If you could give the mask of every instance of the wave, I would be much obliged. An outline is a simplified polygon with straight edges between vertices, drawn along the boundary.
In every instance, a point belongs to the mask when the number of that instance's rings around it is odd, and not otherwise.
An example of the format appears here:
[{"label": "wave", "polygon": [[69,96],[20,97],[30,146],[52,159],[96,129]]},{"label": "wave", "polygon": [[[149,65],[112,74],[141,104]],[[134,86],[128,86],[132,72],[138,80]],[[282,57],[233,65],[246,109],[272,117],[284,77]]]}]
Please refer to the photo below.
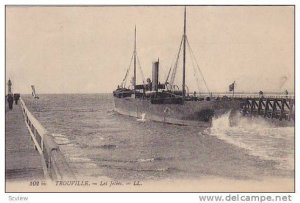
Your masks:
[{"label": "wave", "polygon": [[173,158],[156,157],[154,158],[142,158],[135,160],[126,160],[110,159],[106,159],[98,158],[97,161],[99,161],[104,162],[102,161],[109,162],[126,163],[139,163],[152,162],[157,161],[172,160]]},{"label": "wave", "polygon": [[96,145],[81,144],[80,143],[80,147],[83,148],[92,148],[90,149],[94,148],[109,149],[114,149],[118,148],[118,146],[113,144]]},{"label": "wave", "polygon": [[[262,118],[256,118],[252,119],[246,118],[238,115],[234,115],[238,118],[234,118],[238,122],[233,126],[230,125],[230,112],[223,115],[218,118],[213,119],[212,128],[204,131],[202,133],[213,136],[228,143],[245,150],[251,155],[259,157],[265,160],[271,160],[276,162],[278,168],[285,169],[294,169],[293,160],[293,151],[292,147],[288,147],[289,146],[293,143],[294,135],[294,127],[278,127],[271,124],[266,121]],[[286,145],[287,147],[277,147],[282,146]]]},{"label": "wave", "polygon": [[65,135],[61,134],[57,134],[53,133],[52,136],[57,137],[67,137]]},{"label": "wave", "polygon": [[142,158],[137,160],[137,162],[142,162],[140,163],[147,162],[162,161],[168,160],[172,160],[175,158],[171,157],[155,157],[151,158]]},{"label": "wave", "polygon": [[53,138],[54,136],[55,142],[59,145],[75,145],[74,141],[72,141],[65,136],[66,135],[58,134],[52,134]]},{"label": "wave", "polygon": [[148,169],[131,169],[135,171],[151,172],[169,172],[178,171],[180,170],[174,167],[164,167],[166,168],[162,168]]},{"label": "wave", "polygon": [[107,149],[114,149],[118,147],[117,145],[111,144],[107,144],[99,146],[100,148]]},{"label": "wave", "polygon": [[141,163],[146,162],[152,162],[156,159],[154,158],[149,158],[147,159],[138,159],[137,162],[143,162]]},{"label": "wave", "polygon": [[90,169],[90,168],[94,169],[98,168],[98,167],[97,163],[93,162],[90,158],[82,157],[69,157],[69,159],[71,163],[76,165],[80,165],[80,169]]},{"label": "wave", "polygon": [[91,162],[91,159],[83,157],[70,157],[68,158],[72,161],[79,162]]},{"label": "wave", "polygon": [[145,172],[170,172],[179,171],[179,169],[174,167],[157,168],[137,168],[131,167],[119,166],[104,164],[98,166],[111,169],[125,170],[128,171]]}]

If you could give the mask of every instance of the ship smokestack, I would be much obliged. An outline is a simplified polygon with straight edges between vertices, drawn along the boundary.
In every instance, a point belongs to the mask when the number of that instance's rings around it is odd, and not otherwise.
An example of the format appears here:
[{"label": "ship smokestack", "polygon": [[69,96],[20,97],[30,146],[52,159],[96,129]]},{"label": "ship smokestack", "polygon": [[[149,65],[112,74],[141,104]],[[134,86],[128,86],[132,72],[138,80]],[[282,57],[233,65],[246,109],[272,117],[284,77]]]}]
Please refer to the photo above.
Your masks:
[{"label": "ship smokestack", "polygon": [[159,70],[159,58],[158,61],[154,62],[153,61],[152,70],[152,90],[154,91],[158,91],[158,86]]}]

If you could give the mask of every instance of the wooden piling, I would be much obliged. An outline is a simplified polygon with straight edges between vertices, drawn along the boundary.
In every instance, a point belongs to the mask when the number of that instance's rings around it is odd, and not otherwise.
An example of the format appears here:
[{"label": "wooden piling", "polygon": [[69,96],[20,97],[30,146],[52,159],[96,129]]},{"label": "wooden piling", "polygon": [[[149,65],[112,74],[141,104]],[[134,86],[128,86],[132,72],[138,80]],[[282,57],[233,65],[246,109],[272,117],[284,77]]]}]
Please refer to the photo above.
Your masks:
[{"label": "wooden piling", "polygon": [[242,100],[241,106],[241,110],[244,116],[253,116],[260,115],[266,118],[279,119],[280,121],[285,120],[289,120],[294,116],[293,109],[292,110],[294,100],[290,99],[282,98],[266,98],[262,97],[258,98],[247,98]]}]

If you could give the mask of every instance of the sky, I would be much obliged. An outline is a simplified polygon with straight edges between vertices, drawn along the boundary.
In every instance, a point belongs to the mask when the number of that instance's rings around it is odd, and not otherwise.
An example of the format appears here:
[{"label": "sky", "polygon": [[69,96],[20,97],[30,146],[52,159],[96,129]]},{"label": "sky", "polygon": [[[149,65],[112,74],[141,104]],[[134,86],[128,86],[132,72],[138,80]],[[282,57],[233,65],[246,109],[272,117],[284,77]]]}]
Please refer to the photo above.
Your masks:
[{"label": "sky", "polygon": [[[183,32],[183,18],[184,6],[165,6],[83,7],[54,7],[6,6],[6,79],[11,78],[13,85],[13,91],[21,93],[31,93],[31,85],[35,85],[37,93],[110,93],[120,84],[129,65],[133,50],[134,42],[134,27],[137,27],[137,52],[145,77],[151,77],[152,62],[159,58],[160,64],[160,81],[164,82],[170,67],[174,62]],[[281,92],[285,90],[293,91],[294,85],[294,7],[288,6],[187,6],[187,38],[210,91],[219,92],[228,91],[228,85],[235,81],[237,91],[256,92],[260,90]],[[186,79],[189,90],[206,91],[201,77],[198,88],[194,70],[189,51],[187,57]],[[180,87],[182,72],[182,61],[180,57],[176,80]],[[141,82],[141,75],[138,68],[137,73],[138,82]],[[130,77],[134,74],[131,68]]]}]

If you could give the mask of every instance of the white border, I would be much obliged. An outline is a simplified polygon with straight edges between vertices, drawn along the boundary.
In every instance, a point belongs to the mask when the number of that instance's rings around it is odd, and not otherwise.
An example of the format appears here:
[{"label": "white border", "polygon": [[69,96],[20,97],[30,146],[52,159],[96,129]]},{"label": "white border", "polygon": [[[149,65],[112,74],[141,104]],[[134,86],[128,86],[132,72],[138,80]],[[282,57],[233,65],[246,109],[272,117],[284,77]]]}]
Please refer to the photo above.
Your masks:
[{"label": "white border", "polygon": [[[5,5],[63,5],[67,4],[72,5],[110,5],[114,4],[123,5],[127,4],[136,5],[147,5],[186,4],[190,4],[203,5],[207,4],[212,5],[232,5],[236,4],[241,5],[249,4],[264,5],[296,5],[296,33],[299,33],[299,11],[298,6],[300,6],[299,1],[293,0],[228,0],[224,1],[218,0],[208,0],[204,1],[198,0],[183,1],[177,0],[168,1],[156,0],[149,1],[141,0],[132,0],[128,1],[114,0],[102,0],[100,1],[92,0],[14,0],[1,0],[0,19],[0,38],[2,42],[0,50],[1,68],[1,84],[5,85],[4,62],[4,35]],[[170,202],[174,203],[185,202],[200,202],[198,196],[200,195],[196,193],[145,193],[140,194],[136,193],[73,193],[33,193],[26,193],[22,195],[30,197],[28,202],[36,203],[41,202],[45,203],[52,202],[93,202],[132,202],[130,203],[141,202],[149,203],[158,202]],[[0,99],[0,103],[2,111],[0,115],[1,120],[0,125],[2,132],[0,144],[1,158],[2,162],[0,169],[0,188],[1,202],[9,202],[9,196],[17,196],[20,194],[14,193],[4,193],[5,190],[4,185],[5,181],[4,172],[4,159],[5,161],[4,152],[5,147],[4,144],[4,124],[4,101],[5,89],[3,85],[1,91],[2,98]],[[298,117],[299,113],[299,108],[297,108],[300,105],[298,100],[296,100],[296,126],[296,148],[296,168],[296,194],[291,194],[293,197],[293,202],[300,202],[300,196],[297,189],[299,181],[299,152],[298,154],[299,139],[297,139],[299,128],[299,121]],[[297,69],[297,61],[299,61],[299,40],[296,39],[296,65],[295,63],[296,78],[299,78],[299,72]],[[298,97],[298,93],[299,81],[295,80],[297,99]]]}]

